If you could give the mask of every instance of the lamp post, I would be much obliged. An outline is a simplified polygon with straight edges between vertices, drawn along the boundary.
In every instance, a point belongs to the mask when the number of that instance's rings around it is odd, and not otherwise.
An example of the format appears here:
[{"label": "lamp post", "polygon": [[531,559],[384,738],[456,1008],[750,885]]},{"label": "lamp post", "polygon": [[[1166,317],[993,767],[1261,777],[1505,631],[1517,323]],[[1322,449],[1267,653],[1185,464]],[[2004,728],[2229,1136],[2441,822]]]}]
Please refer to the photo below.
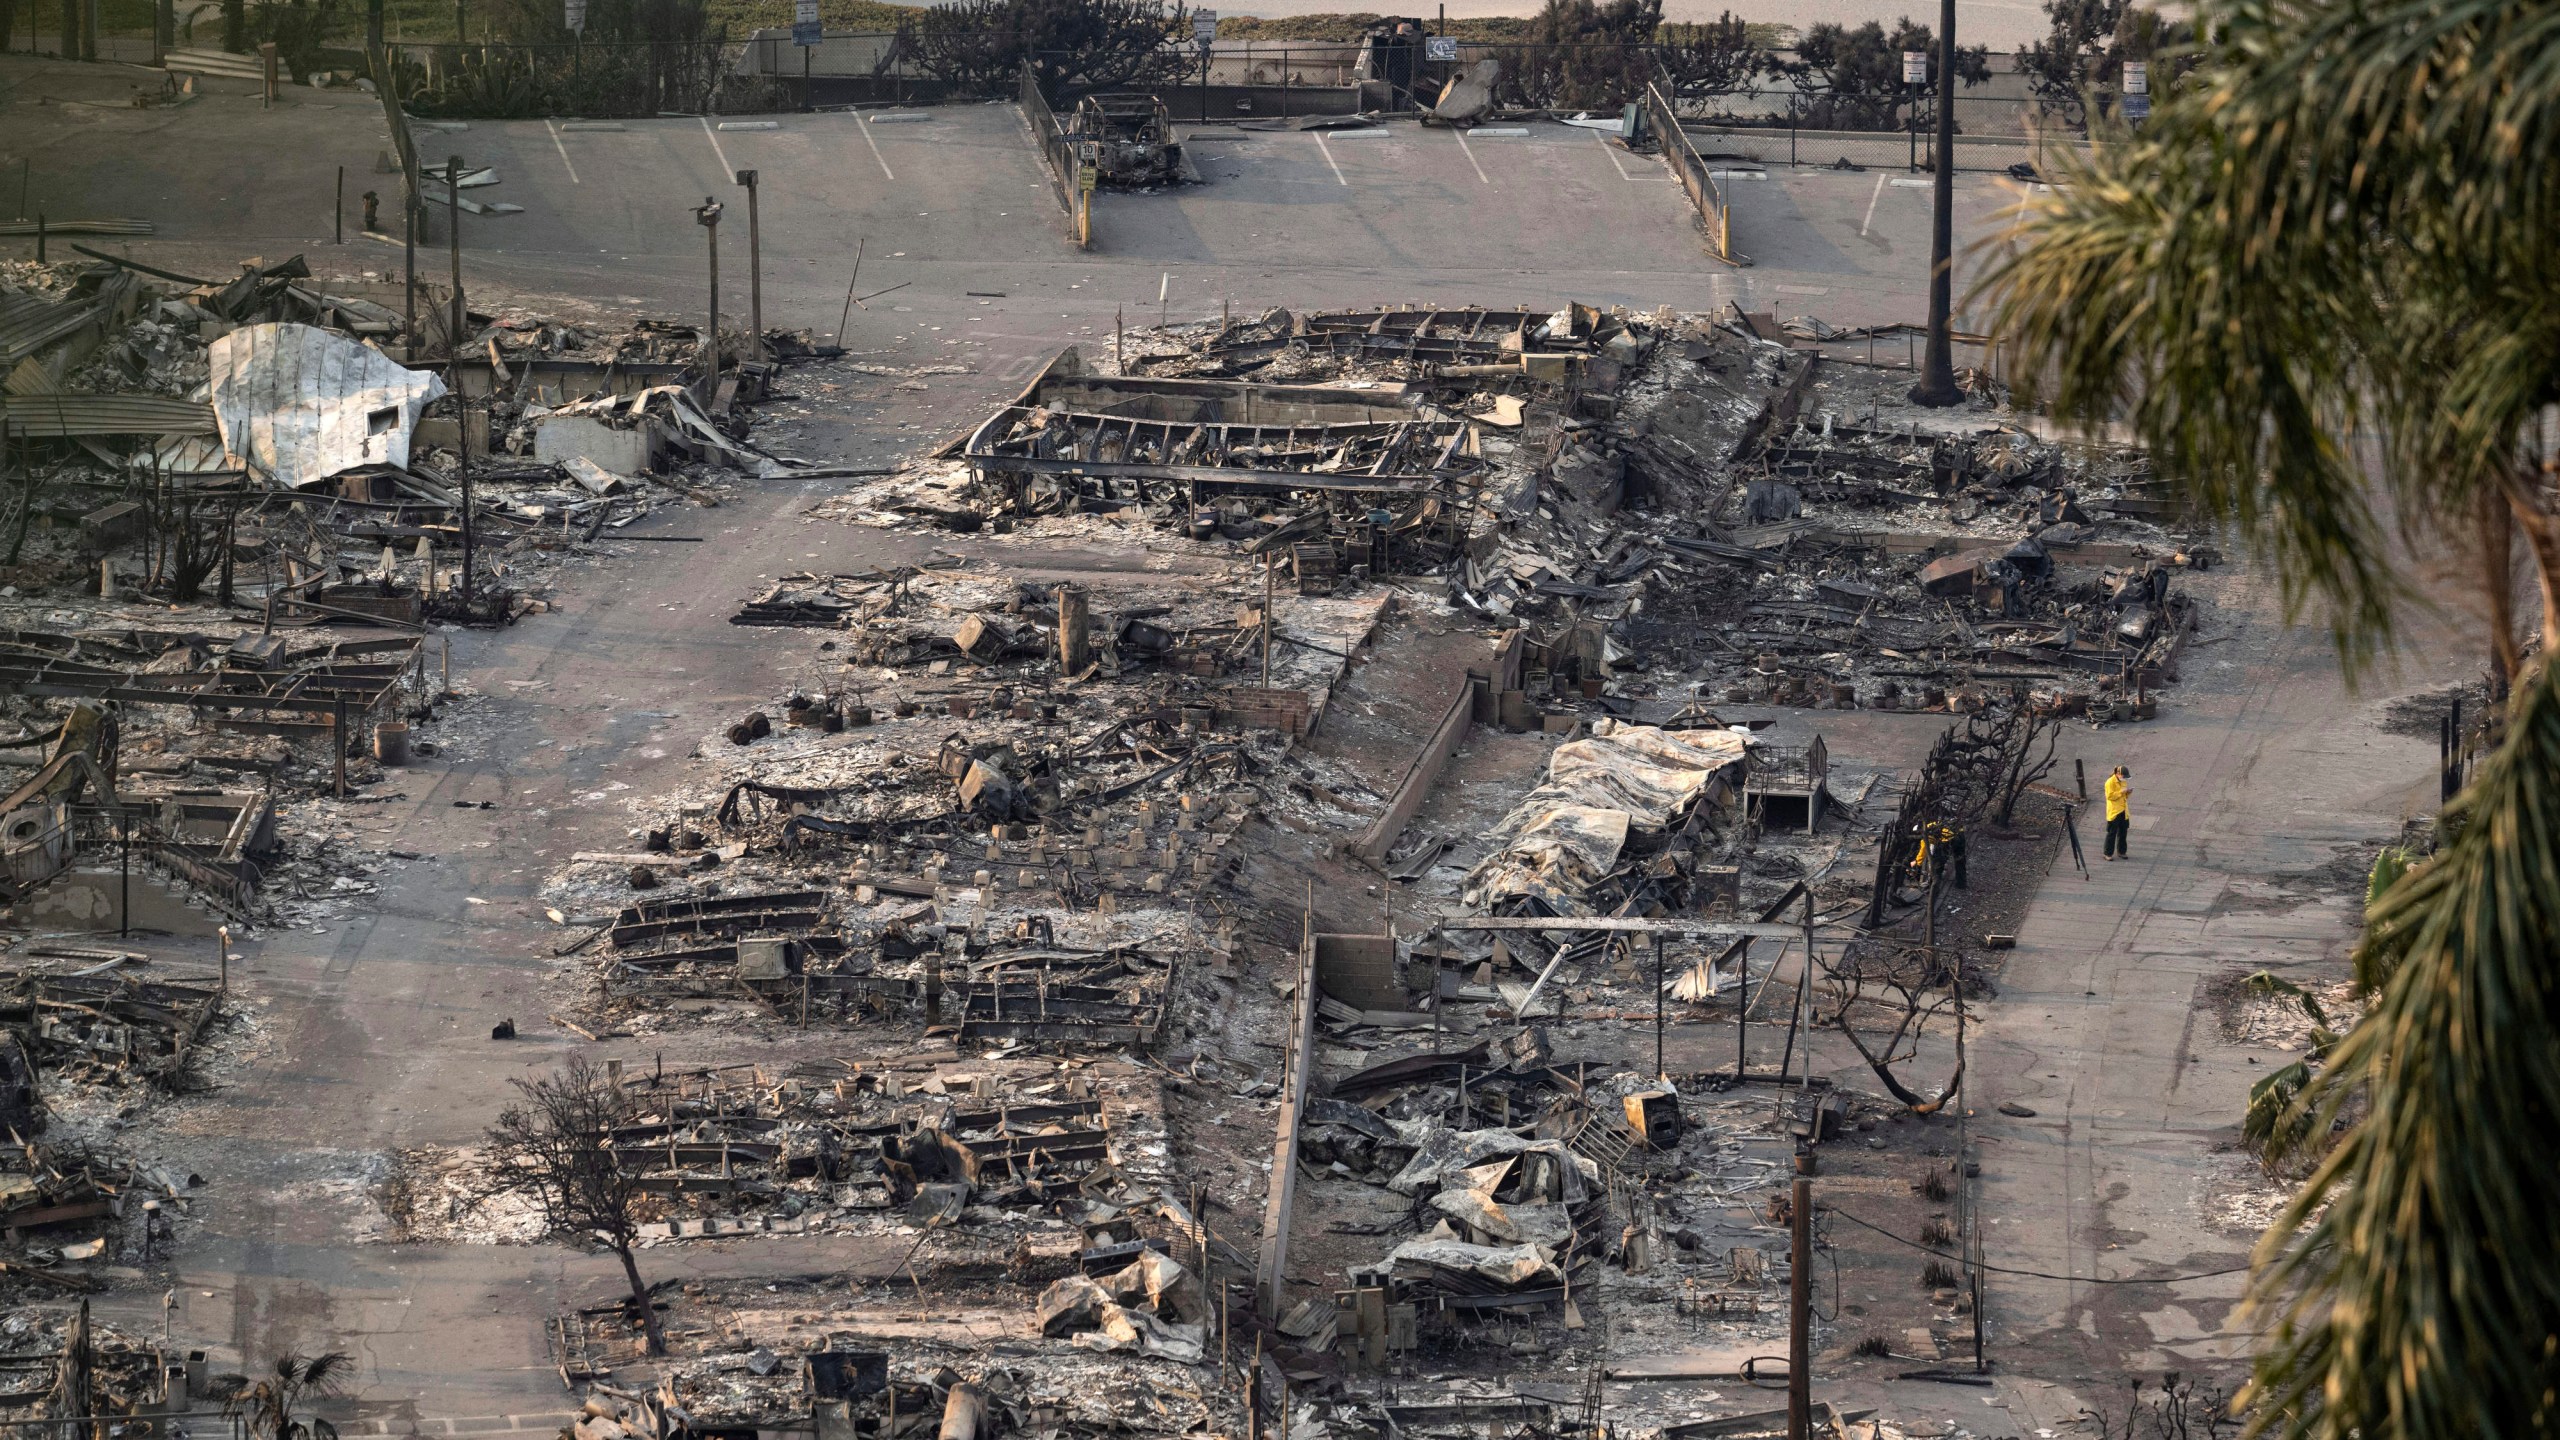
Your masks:
[{"label": "lamp post", "polygon": [[446,177],[448,194],[450,271],[452,284],[448,346],[448,356],[458,360],[465,342],[466,311],[462,275],[459,217],[462,212],[459,197],[460,180],[464,164],[461,155],[449,156]]},{"label": "lamp post", "polygon": [[736,171],[735,182],[746,189],[749,207],[750,271],[750,340],[749,353],[760,360],[764,354],[763,328],[761,322],[761,297],[760,236],[758,194],[758,171],[751,169]]},{"label": "lamp post", "polygon": [[717,230],[723,207],[709,196],[694,213],[698,223],[706,229],[709,266],[709,326],[703,347],[704,369],[702,398],[707,405],[716,396],[720,358],[719,319],[719,270]]}]

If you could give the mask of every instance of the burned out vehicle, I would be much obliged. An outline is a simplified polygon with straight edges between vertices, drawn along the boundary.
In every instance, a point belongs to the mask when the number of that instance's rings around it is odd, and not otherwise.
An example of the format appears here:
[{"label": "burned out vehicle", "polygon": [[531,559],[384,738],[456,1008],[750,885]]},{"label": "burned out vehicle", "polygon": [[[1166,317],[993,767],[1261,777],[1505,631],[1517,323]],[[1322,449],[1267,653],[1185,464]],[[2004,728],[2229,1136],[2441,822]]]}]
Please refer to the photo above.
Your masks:
[{"label": "burned out vehicle", "polygon": [[1095,166],[1102,185],[1117,187],[1143,187],[1176,182],[1182,178],[1181,146],[1174,139],[1171,115],[1159,97],[1140,95],[1087,95],[1077,104],[1070,121],[1070,134],[1087,162]]}]

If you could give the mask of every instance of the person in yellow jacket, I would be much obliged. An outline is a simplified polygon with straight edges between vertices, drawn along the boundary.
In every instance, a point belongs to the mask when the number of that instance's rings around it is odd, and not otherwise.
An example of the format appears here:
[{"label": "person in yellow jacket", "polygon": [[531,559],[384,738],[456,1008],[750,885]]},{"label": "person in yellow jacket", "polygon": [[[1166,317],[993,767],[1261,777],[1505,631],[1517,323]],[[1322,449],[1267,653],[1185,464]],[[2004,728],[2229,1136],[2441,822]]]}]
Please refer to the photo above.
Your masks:
[{"label": "person in yellow jacket", "polygon": [[2104,858],[2110,861],[2129,857],[2129,802],[2131,773],[2128,767],[2120,765],[2112,770],[2104,784],[2106,814],[2104,847]]}]

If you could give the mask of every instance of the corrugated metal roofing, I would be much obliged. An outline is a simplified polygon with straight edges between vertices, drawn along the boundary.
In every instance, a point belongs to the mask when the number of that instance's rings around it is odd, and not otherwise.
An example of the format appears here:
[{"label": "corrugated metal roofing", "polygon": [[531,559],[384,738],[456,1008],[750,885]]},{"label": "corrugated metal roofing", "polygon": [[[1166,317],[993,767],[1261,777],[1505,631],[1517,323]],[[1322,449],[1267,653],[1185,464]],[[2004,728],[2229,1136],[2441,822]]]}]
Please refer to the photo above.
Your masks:
[{"label": "corrugated metal roofing", "polygon": [[447,392],[443,380],[434,374],[406,369],[378,351],[330,331],[299,324],[261,324],[230,332],[209,346],[211,404],[226,448],[253,473],[281,487],[296,488],[364,464],[408,465],[411,435],[424,407]]},{"label": "corrugated metal roofing", "polygon": [[88,323],[100,310],[100,301],[94,297],[60,303],[29,294],[0,295],[0,368],[5,368]]},{"label": "corrugated metal roofing", "polygon": [[161,397],[54,392],[0,397],[0,419],[8,423],[11,435],[62,438],[129,435],[209,435],[216,430],[213,408],[201,402]]}]

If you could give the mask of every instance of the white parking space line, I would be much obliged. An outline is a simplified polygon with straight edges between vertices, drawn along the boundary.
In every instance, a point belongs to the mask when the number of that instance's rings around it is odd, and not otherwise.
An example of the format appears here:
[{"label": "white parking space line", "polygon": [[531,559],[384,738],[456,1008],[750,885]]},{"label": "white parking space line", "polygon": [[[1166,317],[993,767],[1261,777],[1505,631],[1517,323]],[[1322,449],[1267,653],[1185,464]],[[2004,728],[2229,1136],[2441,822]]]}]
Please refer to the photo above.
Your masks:
[{"label": "white parking space line", "polygon": [[546,119],[545,124],[573,184],[581,183],[555,122]]},{"label": "white parking space line", "polygon": [[1633,183],[1678,183],[1670,176],[1636,176],[1629,171],[1619,158],[1618,149],[1610,145],[1606,137],[1598,131],[1590,132],[1624,180]]},{"label": "white parking space line", "polygon": [[1877,182],[1871,193],[1870,201],[1857,233],[1862,238],[1867,235],[1883,188],[1888,177],[1880,174],[1877,178]]},{"label": "white parking space line", "polygon": [[1593,141],[1601,147],[1623,180],[1632,181],[1634,177],[1629,173],[1605,139],[1596,132],[1592,132]]},{"label": "white parking space line", "polygon": [[855,123],[887,179],[894,181],[895,175],[873,138],[869,126],[857,115]]},{"label": "white parking space line", "polygon": [[734,170],[730,165],[720,144],[717,134],[713,129],[708,117],[700,117],[703,131],[710,142],[721,165],[721,173],[724,179],[734,175]]},{"label": "white parking space line", "polygon": [[1339,184],[1348,187],[1347,180],[1331,153],[1324,136],[1320,131],[1313,136]]},{"label": "white parking space line", "polygon": [[1452,130],[1455,137],[1481,182],[1489,184],[1489,179],[1474,155],[1463,130]]}]

